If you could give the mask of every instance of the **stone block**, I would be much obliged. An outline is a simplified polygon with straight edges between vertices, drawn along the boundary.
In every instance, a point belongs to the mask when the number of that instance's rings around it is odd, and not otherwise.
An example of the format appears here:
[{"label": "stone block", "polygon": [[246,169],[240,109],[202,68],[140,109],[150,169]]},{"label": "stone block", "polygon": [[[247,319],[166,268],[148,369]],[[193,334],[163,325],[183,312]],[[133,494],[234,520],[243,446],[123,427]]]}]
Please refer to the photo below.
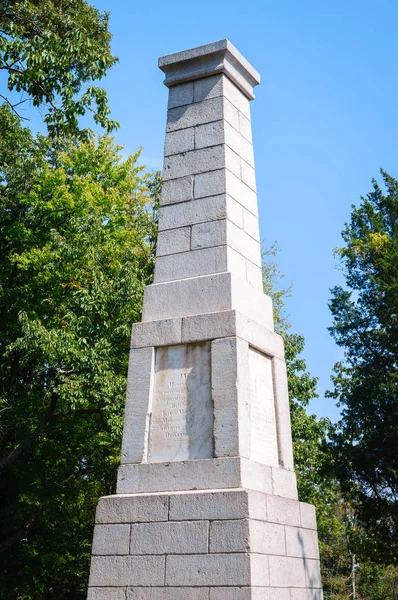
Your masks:
[{"label": "stone block", "polygon": [[251,144],[252,142],[252,132],[251,121],[247,118],[241,113],[238,114],[239,124],[238,128],[243,137],[245,137]]},{"label": "stone block", "polygon": [[217,521],[212,521],[210,524],[210,542],[209,549],[210,553],[233,553],[238,552],[243,553],[252,551],[248,519],[236,520],[231,521],[227,520]]},{"label": "stone block", "polygon": [[204,124],[205,125],[198,125],[195,129],[195,149],[203,148],[217,145],[225,143],[225,136],[224,131],[225,121],[221,120],[213,122]]},{"label": "stone block", "polygon": [[216,273],[225,272],[228,270],[227,257],[227,246],[216,246],[218,247],[204,248],[184,253],[174,254],[166,256],[159,256],[156,261],[155,268],[154,282],[159,283],[184,279],[204,275],[210,275]]},{"label": "stone block", "polygon": [[268,494],[272,494],[272,482],[271,467],[248,459],[242,458],[241,463],[241,470],[242,486],[250,490],[261,492]]},{"label": "stone block", "polygon": [[254,320],[239,312],[236,312],[236,334],[248,342],[252,346],[273,357],[273,356],[284,357],[284,346],[282,337],[270,330],[260,325]]},{"label": "stone block", "polygon": [[310,529],[317,530],[316,510],[314,505],[309,504],[300,502],[300,507],[301,523],[301,527]]},{"label": "stone block", "polygon": [[224,76],[223,83],[223,94],[244,116],[248,119],[250,119],[250,102],[248,98],[231,80]]},{"label": "stone block", "polygon": [[266,586],[270,585],[268,556],[259,554],[252,553],[250,554],[251,572],[251,586]]},{"label": "stone block", "polygon": [[193,184],[194,178],[192,174],[188,176],[162,182],[162,188],[160,202],[160,206],[193,200]]},{"label": "stone block", "polygon": [[248,401],[247,358],[247,345],[243,340],[233,337],[220,339],[212,341],[212,396],[214,404],[214,449],[216,457],[234,456],[238,455],[250,457],[250,417]]},{"label": "stone block", "polygon": [[321,588],[322,586],[320,566],[319,560],[311,559],[304,559],[305,566],[306,584],[308,588]]},{"label": "stone block", "polygon": [[166,134],[164,155],[167,156],[186,152],[194,150],[195,146],[194,139],[194,128],[189,128],[185,129],[182,129],[174,132],[170,132]]},{"label": "stone block", "polygon": [[224,143],[229,147],[237,154],[247,163],[253,167],[254,167],[254,156],[253,147],[251,143],[245,138],[231,125],[226,121],[224,121]]},{"label": "stone block", "polygon": [[96,515],[96,523],[137,523],[151,521],[168,521],[169,499],[168,495],[138,495],[134,496],[128,495],[115,495],[100,498],[97,508]]},{"label": "stone block", "polygon": [[219,219],[225,219],[227,216],[227,211],[226,200],[224,195],[203,198],[192,201],[162,206],[159,211],[159,231],[178,228],[205,222],[213,221]]},{"label": "stone block", "polygon": [[87,600],[126,600],[126,592],[125,588],[117,587],[109,587],[105,588],[101,587],[90,587],[88,590]]},{"label": "stone block", "polygon": [[290,600],[289,589],[262,587],[215,587],[210,589],[210,600]]},{"label": "stone block", "polygon": [[243,209],[243,227],[245,232],[250,236],[259,242],[260,241],[259,230],[259,224],[258,217],[246,209]]},{"label": "stone block", "polygon": [[226,183],[225,185],[227,194],[229,195],[254,215],[258,216],[257,196],[255,191],[248,186],[245,182],[228,170],[226,172]]},{"label": "stone block", "polygon": [[273,494],[296,500],[298,499],[297,488],[296,476],[294,471],[290,471],[282,468],[278,468],[272,467],[272,486]]},{"label": "stone block", "polygon": [[145,288],[142,322],[175,317],[186,316],[222,311],[231,309],[231,274],[223,273],[160,284],[150,285]]},{"label": "stone block", "polygon": [[225,311],[217,313],[191,316],[183,318],[182,325],[182,342],[197,342],[233,336],[237,334],[236,319],[236,311]]},{"label": "stone block", "polygon": [[92,555],[125,555],[129,554],[129,546],[130,524],[95,524],[92,551]]},{"label": "stone block", "polygon": [[230,171],[235,174],[236,177],[241,177],[241,159],[239,155],[235,152],[228,146],[224,144],[225,160],[224,166]]},{"label": "stone block", "polygon": [[143,323],[134,323],[132,329],[132,336],[131,343],[133,348],[152,347],[180,344],[182,337],[182,319],[175,318],[177,319],[168,319]]},{"label": "stone block", "polygon": [[253,287],[258,290],[263,290],[263,276],[261,267],[254,264],[250,261],[246,259],[246,279],[248,283]]},{"label": "stone block", "polygon": [[300,509],[298,501],[287,498],[283,498],[279,496],[267,495],[267,521],[271,522],[300,527]]},{"label": "stone block", "polygon": [[203,223],[192,226],[191,247],[192,250],[222,245],[226,244],[227,221],[225,219],[206,223]]},{"label": "stone block", "polygon": [[235,519],[241,519],[249,516],[249,493],[244,490],[233,490],[229,491],[203,492],[194,493],[176,494],[170,494],[170,503],[169,520],[196,520]]},{"label": "stone block", "polygon": [[166,585],[173,586],[213,586],[232,585],[230,586],[250,585],[251,579],[250,557],[245,554],[207,554],[205,555],[192,555],[170,556],[166,556]]},{"label": "stone block", "polygon": [[286,541],[287,555],[290,556],[314,559],[319,559],[318,540],[316,531],[307,529],[285,526],[286,534]]},{"label": "stone block", "polygon": [[241,178],[244,183],[252,190],[256,193],[256,181],[255,172],[254,168],[245,161],[242,161],[241,168]]},{"label": "stone block", "polygon": [[215,97],[223,95],[223,81],[225,78],[225,76],[221,74],[211,76],[207,77],[194,81],[194,102],[199,102]]},{"label": "stone block", "polygon": [[164,157],[164,161],[163,180],[164,181],[194,174],[207,172],[224,168],[227,162],[226,155],[226,147],[223,145],[209,147]]},{"label": "stone block", "polygon": [[261,267],[261,250],[259,242],[255,240],[244,231],[229,221],[227,221],[227,230],[226,234],[227,240],[227,244],[234,249],[240,254],[244,256],[253,263],[259,267]]},{"label": "stone block", "polygon": [[122,465],[119,469],[117,493],[132,493],[202,489],[219,489],[240,487],[241,478],[240,471],[240,462],[238,458],[222,459],[192,460],[187,461],[163,463]]},{"label": "stone block", "polygon": [[248,285],[248,282],[246,280],[246,258],[233,249],[229,245],[225,246],[227,255],[227,270],[232,273],[234,278],[243,282],[244,284]]},{"label": "stone block", "polygon": [[270,585],[276,587],[306,587],[306,573],[304,560],[300,558],[295,558],[279,556],[269,556],[270,581]]},{"label": "stone block", "polygon": [[195,174],[194,197],[196,199],[223,194],[225,193],[226,185],[226,172],[224,168],[219,170],[214,170],[203,173],[199,173]]},{"label": "stone block", "polygon": [[165,556],[93,556],[91,564],[89,586],[95,587],[130,586],[159,586],[164,584],[165,560]]},{"label": "stone block", "polygon": [[219,120],[223,118],[223,114],[224,102],[222,97],[216,97],[200,102],[169,109],[167,119],[166,132],[174,131],[179,129],[183,129],[210,122]]},{"label": "stone block", "polygon": [[148,555],[169,554],[194,554],[207,553],[208,547],[209,521],[183,521],[181,522],[153,523],[147,523],[135,524],[131,526],[131,554],[135,554],[139,555],[144,554]]},{"label": "stone block", "polygon": [[257,289],[236,277],[231,277],[231,309],[234,309],[250,318],[269,330],[273,331],[273,322],[272,301],[270,297],[265,295],[260,289]]},{"label": "stone block", "polygon": [[[273,357],[273,375],[276,415],[278,427],[278,438],[279,460],[281,466],[290,471],[293,471],[294,467],[290,415],[290,410],[289,395],[287,383],[287,378],[286,365],[282,357]],[[285,483],[281,480],[275,482],[276,490]],[[287,480],[285,484],[290,485]]]},{"label": "stone block", "polygon": [[262,554],[286,555],[286,548],[284,530],[284,526],[277,524],[264,521],[250,520],[249,524],[250,538],[250,550],[255,553]]},{"label": "stone block", "polygon": [[169,89],[168,104],[168,109],[184,105],[187,105],[192,103],[194,99],[194,82],[188,82],[186,83],[181,83],[177,85],[173,86]]},{"label": "stone block", "polygon": [[243,207],[235,200],[231,197],[227,195],[226,197],[227,207],[227,218],[231,221],[236,225],[241,228],[243,227]]},{"label": "stone block", "polygon": [[157,587],[147,588],[137,587],[135,588],[127,588],[127,600],[209,600],[209,588],[185,587]]},{"label": "stone block", "polygon": [[323,600],[323,596],[322,589],[310,588],[304,589],[292,588],[290,591],[290,600]]},{"label": "stone block", "polygon": [[122,463],[140,462],[143,460],[148,430],[148,410],[151,397],[152,383],[152,377],[154,366],[154,352],[153,348],[132,348],[130,352],[124,422],[121,458]]},{"label": "stone block", "polygon": [[239,112],[237,108],[225,97],[222,98],[223,102],[222,108],[223,112],[223,118],[233,127],[240,132],[239,119]]}]

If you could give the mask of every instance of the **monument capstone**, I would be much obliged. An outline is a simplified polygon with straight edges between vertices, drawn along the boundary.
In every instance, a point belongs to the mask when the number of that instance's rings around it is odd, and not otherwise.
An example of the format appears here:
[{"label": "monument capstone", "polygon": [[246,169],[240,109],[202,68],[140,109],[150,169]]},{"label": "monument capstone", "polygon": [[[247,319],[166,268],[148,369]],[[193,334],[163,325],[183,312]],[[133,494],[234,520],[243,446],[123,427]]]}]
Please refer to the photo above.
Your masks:
[{"label": "monument capstone", "polygon": [[164,57],[159,60],[169,92],[162,192],[154,283],[145,289],[142,322],[133,325],[121,460],[116,495],[101,498],[97,508],[88,596],[91,600],[322,600],[315,512],[313,506],[298,501],[293,461],[286,368],[282,338],[274,332],[271,299],[263,293],[255,176],[249,104],[260,76],[229,41],[225,40]]}]

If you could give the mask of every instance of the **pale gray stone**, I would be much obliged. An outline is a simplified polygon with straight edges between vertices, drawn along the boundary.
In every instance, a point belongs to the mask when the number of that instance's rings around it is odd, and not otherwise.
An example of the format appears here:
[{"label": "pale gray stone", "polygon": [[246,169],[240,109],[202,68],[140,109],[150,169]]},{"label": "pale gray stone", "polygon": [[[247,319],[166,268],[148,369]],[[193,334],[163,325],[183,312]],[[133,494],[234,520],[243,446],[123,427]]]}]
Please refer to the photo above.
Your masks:
[{"label": "pale gray stone", "polygon": [[92,551],[92,555],[125,555],[129,554],[129,546],[130,524],[95,524]]},{"label": "pale gray stone", "polygon": [[137,524],[131,525],[131,554],[141,555],[176,554],[203,554],[208,552],[208,540],[209,522],[205,521],[183,522],[153,523]]},{"label": "pale gray stone", "polygon": [[227,205],[227,218],[231,221],[236,225],[241,228],[243,227],[243,207],[235,200],[231,197],[227,195],[226,197]]},{"label": "pale gray stone", "polygon": [[275,406],[273,390],[272,371],[272,360],[264,354],[253,348],[249,348],[248,353],[248,363],[250,387],[249,395],[250,399],[250,458],[254,461],[264,464],[278,466],[278,456],[277,435],[275,413]]},{"label": "pale gray stone", "polygon": [[279,556],[269,556],[270,580],[270,586],[287,587],[306,587],[306,572],[304,560],[300,558],[295,558]]},{"label": "pale gray stone", "polygon": [[193,460],[177,462],[123,465],[119,468],[117,493],[131,493],[205,489],[239,488],[241,483],[240,462],[239,458],[225,458],[223,459]]},{"label": "pale gray stone", "polygon": [[258,218],[249,211],[243,208],[243,227],[246,233],[257,241],[260,241],[259,232],[259,225]]},{"label": "pale gray stone", "polygon": [[203,148],[183,153],[166,156],[164,161],[163,180],[165,181],[185,176],[217,170],[236,163],[236,159],[227,154],[225,145],[219,145],[208,148]]},{"label": "pale gray stone", "polygon": [[255,461],[242,458],[241,461],[241,472],[242,486],[251,490],[262,492],[268,494],[272,494],[272,469],[270,466],[255,462]]},{"label": "pale gray stone", "polygon": [[251,560],[247,554],[207,554],[205,555],[192,555],[170,556],[166,556],[166,585],[174,586],[179,586],[184,585],[189,586],[238,585],[250,585],[251,581]]},{"label": "pale gray stone", "polygon": [[194,102],[200,102],[207,99],[223,95],[223,82],[226,77],[222,74],[218,74],[200,79],[194,80]]},{"label": "pale gray stone", "polygon": [[225,312],[186,317],[183,319],[182,332],[182,342],[194,342],[205,341],[220,338],[228,337],[237,335],[237,319],[235,311],[223,311]]},{"label": "pale gray stone", "polygon": [[213,221],[219,219],[225,219],[227,216],[227,209],[224,195],[220,196],[215,196],[177,204],[171,204],[166,206],[162,206],[159,211],[159,231],[178,228],[205,222]]},{"label": "pale gray stone", "polygon": [[224,145],[225,159],[225,167],[234,174],[238,177],[242,178],[241,169],[241,159],[239,155],[235,152],[228,146]]},{"label": "pale gray stone", "polygon": [[250,493],[244,490],[233,490],[229,491],[205,492],[178,494],[170,494],[170,507],[169,516],[170,520],[196,520],[235,519],[241,519],[249,516],[249,509]]},{"label": "pale gray stone", "polygon": [[218,220],[213,222],[203,223],[192,226],[191,247],[192,250],[222,245],[226,244],[227,220]]},{"label": "pale gray stone", "polygon": [[169,88],[168,109],[175,107],[190,104],[193,102],[193,82],[188,82],[186,83],[181,83],[173,86]]},{"label": "pale gray stone", "polygon": [[210,523],[210,543],[209,547],[210,553],[232,553],[239,552],[243,553],[251,551],[256,551],[252,548],[249,528],[249,522],[248,518],[243,520],[236,520],[230,521],[226,520],[220,521],[214,521]]},{"label": "pale gray stone", "polygon": [[109,587],[105,588],[95,587],[90,587],[88,590],[87,600],[126,600],[126,592],[125,588]]},{"label": "pale gray stone", "polygon": [[317,528],[316,511],[314,506],[310,504],[300,502],[301,526],[305,528],[316,530]]},{"label": "pale gray stone", "polygon": [[166,133],[165,147],[165,151],[164,155],[168,156],[185,152],[193,150],[195,145],[194,142],[194,128],[187,128],[189,129],[184,129],[173,132]]},{"label": "pale gray stone", "polygon": [[[231,124],[224,120],[224,143],[228,146],[235,152],[247,163],[252,167],[254,167],[254,155],[253,148],[252,144],[237,131]],[[196,143],[196,137],[195,139],[195,145]]]},{"label": "pale gray stone", "polygon": [[285,526],[286,534],[286,541],[287,555],[292,556],[313,559],[319,559],[318,539],[316,531],[307,529],[291,527]]},{"label": "pale gray stone", "polygon": [[164,584],[165,560],[165,556],[92,556],[89,585],[93,587],[112,586],[158,586]]},{"label": "pale gray stone", "polygon": [[252,553],[250,554],[251,572],[251,586],[266,586],[270,585],[269,572],[269,567],[268,556],[259,554]]},{"label": "pale gray stone", "polygon": [[215,587],[210,589],[210,600],[290,600],[289,589],[280,588],[258,587]]},{"label": "pale gray stone", "polygon": [[159,232],[157,240],[157,256],[163,256],[182,252],[186,252],[190,250],[191,242],[191,227],[184,227],[181,228],[163,231]]},{"label": "pale gray stone", "polygon": [[145,322],[159,319],[208,313],[212,313],[231,309],[231,291],[232,285],[230,273],[223,273],[160,284],[150,285],[145,288],[142,320]]},{"label": "pale gray stone", "polygon": [[148,411],[151,394],[152,378],[154,367],[154,352],[153,348],[132,348],[130,352],[127,387],[123,433],[121,459],[121,463],[141,462],[144,456],[148,429]]},{"label": "pale gray stone", "polygon": [[170,109],[167,118],[166,132],[175,131],[179,129],[184,129],[206,123],[219,120],[223,118],[224,100],[222,97],[216,97],[197,103]]},{"label": "pale gray stone", "polygon": [[204,173],[199,173],[195,175],[194,195],[195,199],[224,194],[226,189],[226,172],[224,168],[220,170],[211,171]]},{"label": "pale gray stone", "polygon": [[251,65],[237,50],[228,39],[199,47],[159,58],[159,68],[166,73],[165,85],[169,87],[181,81],[205,78],[216,73],[223,73],[250,99],[254,99],[253,89],[260,81],[260,76]]},{"label": "pale gray stone", "polygon": [[136,588],[127,588],[127,600],[209,600],[209,588],[185,587],[161,587],[143,588],[136,587]]},{"label": "pale gray stone", "polygon": [[320,560],[306,559],[304,560],[305,566],[306,584],[308,588],[321,588],[322,586],[320,567]]},{"label": "pale gray stone", "polygon": [[282,337],[274,332],[266,328],[261,326],[254,320],[239,312],[236,312],[236,335],[249,342],[252,347],[254,347],[272,357],[284,357],[284,346]]},{"label": "pale gray stone", "polygon": [[193,175],[188,176],[162,182],[162,188],[160,202],[160,206],[193,200],[193,183],[194,179]]},{"label": "pale gray stone", "polygon": [[273,495],[267,495],[267,521],[294,526],[300,526],[300,507],[298,501]]},{"label": "pale gray stone", "polygon": [[120,495],[109,496],[100,498],[97,508],[96,515],[96,523],[131,523],[163,521],[167,521],[168,517],[169,497],[166,495],[137,495],[135,496],[118,494]]},{"label": "pale gray stone", "polygon": [[238,128],[243,137],[245,137],[251,144],[252,142],[252,134],[251,121],[247,118],[241,113],[239,111],[238,115],[239,121],[239,126]]},{"label": "pale gray stone", "polygon": [[184,279],[204,275],[209,275],[228,271],[227,258],[227,246],[216,246],[218,247],[205,248],[183,253],[173,254],[166,256],[159,256],[156,261],[155,268],[154,283],[159,283]]},{"label": "pale gray stone", "polygon": [[226,78],[223,81],[223,94],[246,118],[250,119],[250,100],[230,79]]},{"label": "pale gray stone", "polygon": [[240,114],[237,108],[225,97],[222,98],[223,103],[222,106],[223,114],[223,118],[233,127],[240,132],[240,127],[239,116]]},{"label": "pale gray stone", "polygon": [[[273,372],[274,390],[276,402],[276,415],[278,426],[278,437],[279,459],[281,466],[293,472],[294,464],[290,416],[290,408],[289,395],[287,383],[287,378],[286,365],[282,357],[273,357]],[[283,485],[283,480],[279,483]]]},{"label": "pale gray stone", "polygon": [[245,257],[240,254],[235,250],[229,246],[226,246],[227,262],[227,270],[234,274],[234,279],[242,282],[247,285],[248,283],[246,277],[247,273],[246,268],[246,261]]},{"label": "pale gray stone", "polygon": [[133,348],[163,346],[175,344],[180,344],[182,340],[182,319],[170,319],[147,322],[148,323],[135,323],[132,327],[132,336],[131,343]]},{"label": "pale gray stone", "polygon": [[322,589],[314,589],[309,588],[305,589],[291,588],[290,591],[290,600],[323,600],[323,596]]},{"label": "pale gray stone", "polygon": [[226,192],[237,201],[245,208],[251,212],[256,216],[258,215],[257,196],[255,192],[242,180],[231,172],[227,170],[226,173]]},{"label": "pale gray stone", "polygon": [[241,161],[241,178],[244,183],[251,189],[255,192],[256,192],[256,181],[254,168],[245,161]]},{"label": "pale gray stone", "polygon": [[225,135],[224,128],[226,122],[222,120],[217,121],[201,125],[195,126],[195,149],[205,148],[226,143],[225,142]]},{"label": "pale gray stone", "polygon": [[210,343],[177,345],[156,349],[155,372],[149,440],[148,462],[154,463],[204,458],[211,458],[213,454],[213,413],[210,377]]},{"label": "pale gray stone", "polygon": [[259,290],[263,290],[263,275],[261,267],[257,266],[247,259],[246,260],[246,279],[248,283],[255,288]]}]

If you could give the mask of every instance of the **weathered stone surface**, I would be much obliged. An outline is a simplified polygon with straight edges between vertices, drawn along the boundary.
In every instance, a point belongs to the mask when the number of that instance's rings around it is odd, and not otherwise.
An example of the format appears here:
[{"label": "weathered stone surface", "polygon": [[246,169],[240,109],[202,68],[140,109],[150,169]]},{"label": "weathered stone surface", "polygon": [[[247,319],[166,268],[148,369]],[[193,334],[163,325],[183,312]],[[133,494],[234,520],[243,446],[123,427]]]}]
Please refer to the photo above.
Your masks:
[{"label": "weathered stone surface", "polygon": [[168,106],[169,109],[179,106],[190,104],[193,102],[194,97],[194,86],[193,82],[188,82],[186,83],[182,83],[177,86],[171,87],[169,91]]},{"label": "weathered stone surface", "polygon": [[160,346],[180,344],[182,340],[182,319],[175,318],[177,319],[172,319],[153,321],[142,323],[134,323],[132,329],[132,337],[131,344],[133,348]]},{"label": "weathered stone surface", "polygon": [[269,556],[270,581],[270,585],[276,587],[306,587],[306,571],[304,559],[279,556]]},{"label": "weathered stone surface", "polygon": [[160,202],[160,206],[164,205],[188,201],[193,199],[193,183],[194,179],[193,175],[162,182],[162,188]]},{"label": "weathered stone surface", "polygon": [[129,554],[129,548],[130,524],[97,524],[94,529],[94,535],[92,549],[92,555],[124,555]]},{"label": "weathered stone surface", "polygon": [[127,600],[209,600],[209,588],[185,587],[165,587],[141,588],[137,587],[135,588],[127,588]]},{"label": "weathered stone surface", "polygon": [[304,589],[292,588],[290,591],[290,600],[323,600],[323,596],[322,589],[318,589],[310,588]]},{"label": "weathered stone surface", "polygon": [[188,252],[191,247],[191,227],[183,227],[159,232],[157,242],[157,256],[163,256],[183,252]]},{"label": "weathered stone surface", "polygon": [[294,471],[287,470],[282,468],[272,467],[272,484],[273,494],[287,498],[291,498],[297,500],[298,496],[297,492],[297,488],[296,477]]},{"label": "weathered stone surface", "polygon": [[319,559],[318,539],[316,531],[301,528],[287,527],[285,528],[286,534],[286,543],[287,555],[292,556],[313,559]]},{"label": "weathered stone surface", "polygon": [[96,523],[131,523],[163,521],[167,521],[169,501],[168,496],[158,495],[146,495],[134,496],[119,494],[100,498],[97,508],[96,515]]},{"label": "weathered stone surface", "polygon": [[170,496],[170,505],[169,520],[196,520],[235,519],[241,519],[249,516],[249,493],[243,489],[238,491],[223,491],[182,494],[174,494]]},{"label": "weathered stone surface", "polygon": [[227,243],[227,220],[218,220],[216,221],[198,224],[192,227],[191,248],[193,250],[223,245]]},{"label": "weathered stone surface", "polygon": [[277,496],[269,495],[266,497],[267,501],[267,520],[270,522],[279,523],[294,526],[300,526],[300,507],[298,502],[294,500]]},{"label": "weathered stone surface", "polygon": [[88,589],[88,593],[87,600],[126,600],[126,589],[124,588],[109,587],[105,588],[101,587],[92,587]]},{"label": "weathered stone surface", "polygon": [[165,156],[168,156],[194,150],[195,145],[194,141],[194,137],[195,133],[194,128],[188,128],[173,132],[169,132],[166,136],[165,145]]},{"label": "weathered stone surface", "polygon": [[211,395],[210,362],[210,343],[178,345],[156,349],[155,370],[149,439],[148,462],[182,461],[190,459],[209,458],[213,457],[213,411]]},{"label": "weathered stone surface", "polygon": [[[289,395],[288,391],[286,365],[284,360],[275,356],[273,359],[273,376],[276,412],[276,416],[278,427],[277,431],[278,439],[279,462],[283,468],[293,471],[294,467],[290,418],[290,410]],[[284,484],[281,480],[280,484],[283,486]]]},{"label": "weathered stone surface", "polygon": [[175,586],[185,585],[190,586],[237,585],[250,585],[251,581],[251,574],[250,559],[248,555],[244,554],[207,554],[205,555],[192,555],[170,556],[166,556],[166,585]]},{"label": "weathered stone surface", "polygon": [[316,530],[317,528],[316,513],[315,506],[305,503],[300,502],[301,526],[305,528]]},{"label": "weathered stone surface", "polygon": [[161,555],[162,554],[186,554],[207,553],[208,549],[209,521],[184,521],[182,522],[152,523],[135,524],[131,526],[131,554]]},{"label": "weathered stone surface", "polygon": [[154,279],[155,283],[160,283],[168,281],[172,281],[204,275],[210,275],[216,273],[226,272],[228,268],[227,261],[227,250],[226,246],[218,246],[210,248],[204,248],[188,252],[166,256],[161,256],[157,259],[155,267],[155,275]]},{"label": "weathered stone surface", "polygon": [[163,585],[164,581],[165,560],[165,556],[93,556],[91,564],[90,577],[89,585],[94,587],[109,586],[156,586]]}]

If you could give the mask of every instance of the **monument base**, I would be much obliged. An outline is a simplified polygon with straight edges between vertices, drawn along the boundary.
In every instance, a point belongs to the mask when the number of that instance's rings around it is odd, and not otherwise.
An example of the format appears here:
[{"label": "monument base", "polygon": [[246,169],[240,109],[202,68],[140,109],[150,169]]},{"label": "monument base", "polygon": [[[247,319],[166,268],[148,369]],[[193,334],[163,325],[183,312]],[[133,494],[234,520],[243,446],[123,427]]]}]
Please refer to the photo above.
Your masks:
[{"label": "monument base", "polygon": [[322,600],[322,594],[315,511],[313,506],[296,500],[244,489],[217,490],[139,494],[123,494],[100,498],[97,510],[93,544],[88,600]]}]

